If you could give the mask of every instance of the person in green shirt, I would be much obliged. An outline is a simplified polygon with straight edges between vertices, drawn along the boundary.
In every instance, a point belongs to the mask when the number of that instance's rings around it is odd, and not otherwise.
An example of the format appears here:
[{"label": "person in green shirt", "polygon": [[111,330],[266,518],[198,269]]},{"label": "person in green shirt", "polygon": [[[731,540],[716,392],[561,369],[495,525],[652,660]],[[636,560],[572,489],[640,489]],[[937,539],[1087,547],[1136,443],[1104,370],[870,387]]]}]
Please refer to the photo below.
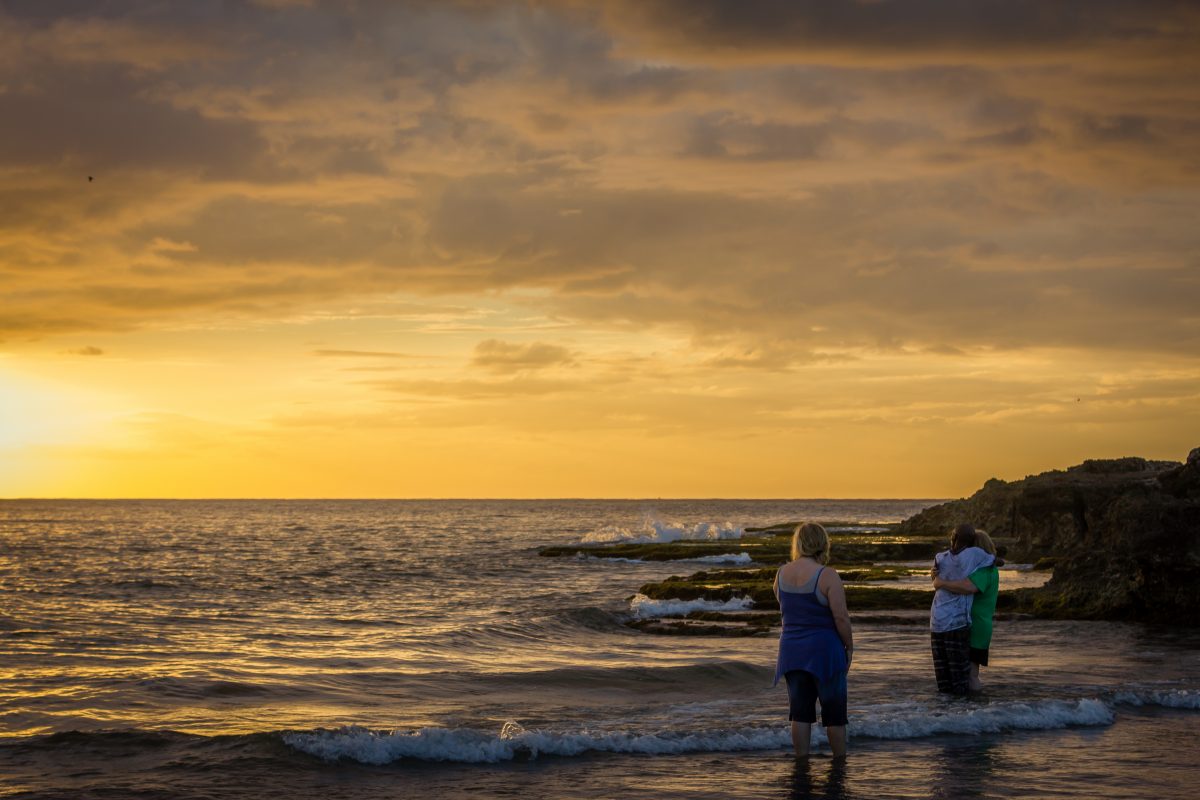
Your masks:
[{"label": "person in green shirt", "polygon": [[999,550],[986,532],[977,530],[977,546],[997,557],[994,564],[977,569],[964,579],[949,581],[938,578],[934,580],[934,589],[943,588],[955,593],[973,595],[971,614],[969,659],[971,666],[969,689],[973,692],[982,691],[982,683],[979,677],[979,667],[987,666],[993,629],[993,619],[999,590],[999,575],[997,567],[1004,565],[1003,548]]}]

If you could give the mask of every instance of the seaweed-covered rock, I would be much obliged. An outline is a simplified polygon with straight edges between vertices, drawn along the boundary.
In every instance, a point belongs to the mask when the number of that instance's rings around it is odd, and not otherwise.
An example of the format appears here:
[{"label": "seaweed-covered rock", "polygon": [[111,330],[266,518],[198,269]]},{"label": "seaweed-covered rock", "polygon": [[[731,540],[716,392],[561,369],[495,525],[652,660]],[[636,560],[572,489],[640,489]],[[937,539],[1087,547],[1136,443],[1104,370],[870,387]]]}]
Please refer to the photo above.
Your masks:
[{"label": "seaweed-covered rock", "polygon": [[960,522],[970,522],[1012,542],[1010,557],[1024,561],[1053,558],[1054,576],[1034,611],[1042,616],[1158,620],[1195,625],[1200,618],[1200,448],[1195,449],[1184,464],[1135,458],[1086,461],[1069,469],[1051,471],[1012,482],[991,479],[971,497],[930,508],[902,523],[897,532],[911,535],[944,533]]}]

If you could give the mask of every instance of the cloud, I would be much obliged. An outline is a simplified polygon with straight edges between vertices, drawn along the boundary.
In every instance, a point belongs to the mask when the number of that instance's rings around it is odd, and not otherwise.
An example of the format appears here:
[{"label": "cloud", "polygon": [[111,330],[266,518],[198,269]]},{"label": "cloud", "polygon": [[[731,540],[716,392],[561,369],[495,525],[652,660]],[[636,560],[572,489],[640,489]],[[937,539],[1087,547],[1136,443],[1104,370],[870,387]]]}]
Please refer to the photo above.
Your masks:
[{"label": "cloud", "polygon": [[[584,390],[586,386],[578,382],[547,380],[520,376],[509,379],[494,381],[462,380],[426,380],[369,382],[371,386],[399,394],[435,398],[454,401],[466,401],[488,400],[556,395]],[[470,424],[483,424],[482,419]]]},{"label": "cloud", "polygon": [[552,367],[572,366],[577,362],[569,350],[561,346],[539,342],[524,344],[517,344],[490,339],[481,342],[476,346],[471,365],[498,374],[507,374],[546,369]]},{"label": "cloud", "polygon": [[93,346],[85,346],[85,347],[63,351],[67,354],[86,356],[99,356],[104,355],[106,351],[100,348]]},{"label": "cloud", "polygon": [[409,359],[417,357],[410,354],[395,352],[370,351],[319,349],[312,352],[316,355],[323,357],[350,358],[383,359]]},{"label": "cloud", "polygon": [[273,169],[266,160],[268,146],[253,124],[241,120],[208,118],[192,110],[178,109],[168,104],[145,99],[139,91],[140,82],[100,66],[86,70],[53,68],[39,74],[32,85],[0,93],[0,116],[21,121],[0,140],[0,166],[40,165],[54,169],[72,168],[81,182],[79,192],[96,188],[81,184],[86,175],[94,175],[100,182],[120,180],[121,171],[176,169],[204,178],[267,177]]},{"label": "cloud", "polygon": [[[487,298],[523,307],[565,329],[679,336],[714,368],[778,369],[875,352],[951,353],[956,349],[1054,347],[1181,354],[1198,343],[1194,212],[1200,164],[1193,43],[1200,25],[1187,4],[1043,3],[727,3],[690,3],[237,4],[230,13],[158,3],[9,5],[0,26],[0,114],[15,121],[0,144],[0,273],[7,287],[0,332],[15,337],[306,318],[393,301],[434,307],[447,295],[468,306]],[[472,355],[471,366],[498,375],[567,366],[577,357],[557,345],[494,340]],[[503,337],[492,319],[477,319],[471,333]]]},{"label": "cloud", "polygon": [[826,3],[815,0],[758,0],[749,3],[736,0],[671,0],[649,4],[631,0],[606,6],[608,23],[621,34],[645,39],[650,46],[699,58],[730,58],[754,61],[773,58],[801,62],[822,62],[833,58],[927,62],[947,58],[977,62],[1027,57],[1060,60],[1080,51],[1122,52],[1148,58],[1195,56],[1197,14],[1193,6],[1162,0],[1140,3],[1072,1],[1047,4],[1034,0],[983,0],[971,3],[940,0]]},{"label": "cloud", "polygon": [[[82,64],[119,64],[142,70],[158,71],[175,64],[201,62],[229,58],[232,54],[220,41],[203,36],[197,37],[194,30],[141,24],[128,20],[95,16],[64,16],[22,31],[10,19],[0,18],[0,42],[12,36],[24,58],[61,61]],[[8,7],[9,13],[28,11],[31,3],[22,8]],[[54,3],[38,4],[53,14]]]}]

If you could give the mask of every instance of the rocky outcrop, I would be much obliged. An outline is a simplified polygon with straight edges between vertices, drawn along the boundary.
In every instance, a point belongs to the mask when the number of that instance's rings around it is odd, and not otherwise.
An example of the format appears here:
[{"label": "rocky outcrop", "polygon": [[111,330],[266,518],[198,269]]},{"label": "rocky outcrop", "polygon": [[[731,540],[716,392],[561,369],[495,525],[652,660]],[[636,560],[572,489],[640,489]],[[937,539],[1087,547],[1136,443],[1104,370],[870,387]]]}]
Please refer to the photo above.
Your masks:
[{"label": "rocky outcrop", "polygon": [[1054,574],[1038,613],[1052,616],[1163,621],[1193,625],[1200,624],[1200,450],[1196,448],[1184,464],[1135,458],[1086,461],[1069,469],[1047,472],[1013,482],[991,479],[971,497],[930,508],[902,523],[897,532],[912,535],[947,534],[958,522],[970,522],[1010,544],[1010,560],[1035,561],[1044,557],[1054,558]]}]

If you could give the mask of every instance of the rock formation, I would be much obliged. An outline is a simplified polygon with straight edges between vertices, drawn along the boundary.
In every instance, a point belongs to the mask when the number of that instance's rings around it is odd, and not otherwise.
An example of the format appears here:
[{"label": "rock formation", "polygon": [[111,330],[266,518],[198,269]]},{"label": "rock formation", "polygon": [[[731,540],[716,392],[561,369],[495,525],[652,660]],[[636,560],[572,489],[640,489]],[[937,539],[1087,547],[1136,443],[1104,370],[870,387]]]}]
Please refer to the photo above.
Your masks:
[{"label": "rock formation", "polygon": [[1054,574],[1039,613],[1051,616],[1159,621],[1191,625],[1200,624],[1200,450],[1192,450],[1185,464],[1134,458],[1086,461],[1069,469],[1051,471],[1013,482],[991,479],[971,497],[932,507],[903,522],[896,532],[914,535],[946,534],[959,522],[970,522],[1009,543],[1011,560],[1033,561],[1046,556],[1054,559]]}]

